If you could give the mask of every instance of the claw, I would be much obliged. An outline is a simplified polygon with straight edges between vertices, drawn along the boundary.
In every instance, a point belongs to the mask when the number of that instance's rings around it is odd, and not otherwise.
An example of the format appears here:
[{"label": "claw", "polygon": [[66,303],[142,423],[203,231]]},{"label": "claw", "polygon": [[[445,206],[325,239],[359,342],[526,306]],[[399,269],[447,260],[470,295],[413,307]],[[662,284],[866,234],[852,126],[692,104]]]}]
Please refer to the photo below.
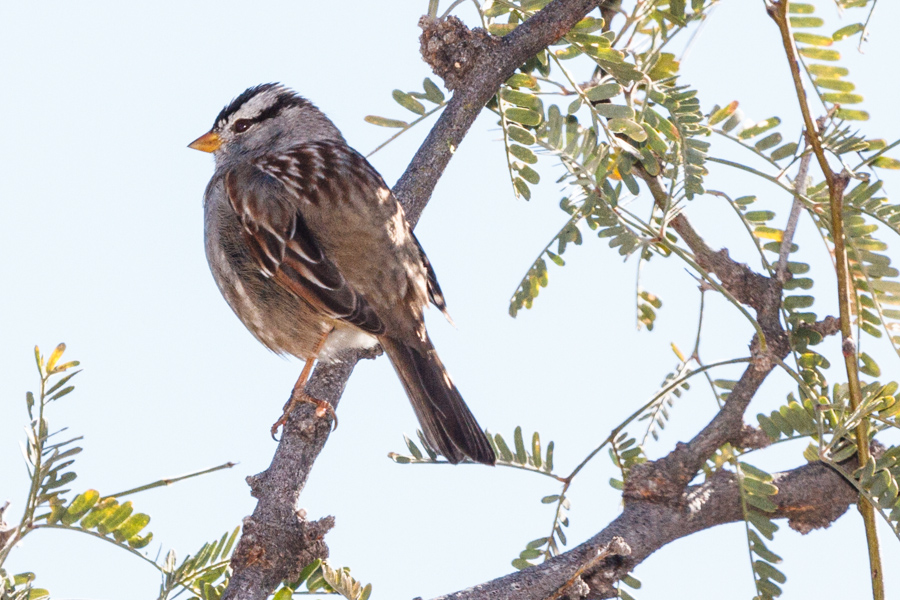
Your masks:
[{"label": "claw", "polygon": [[320,400],[303,393],[291,397],[285,407],[282,415],[273,425],[271,429],[271,433],[273,440],[280,441],[276,436],[278,429],[286,424],[289,416],[299,403],[304,402],[312,403],[316,405],[315,414],[317,418],[325,418],[330,414],[333,421],[333,431],[337,429],[338,421],[337,416],[331,404],[326,401]]}]

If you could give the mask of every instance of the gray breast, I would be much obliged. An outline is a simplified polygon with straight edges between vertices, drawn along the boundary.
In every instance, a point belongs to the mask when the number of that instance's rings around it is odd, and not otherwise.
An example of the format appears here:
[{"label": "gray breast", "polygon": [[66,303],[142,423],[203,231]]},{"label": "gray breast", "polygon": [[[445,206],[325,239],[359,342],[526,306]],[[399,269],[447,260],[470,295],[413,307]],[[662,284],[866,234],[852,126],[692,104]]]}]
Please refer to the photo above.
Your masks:
[{"label": "gray breast", "polygon": [[304,359],[309,352],[308,341],[326,328],[326,324],[313,316],[305,302],[263,275],[244,242],[241,224],[226,197],[222,177],[216,177],[210,183],[204,205],[206,252],[212,274],[222,294],[234,312],[252,334],[262,343],[274,352],[292,354]]}]

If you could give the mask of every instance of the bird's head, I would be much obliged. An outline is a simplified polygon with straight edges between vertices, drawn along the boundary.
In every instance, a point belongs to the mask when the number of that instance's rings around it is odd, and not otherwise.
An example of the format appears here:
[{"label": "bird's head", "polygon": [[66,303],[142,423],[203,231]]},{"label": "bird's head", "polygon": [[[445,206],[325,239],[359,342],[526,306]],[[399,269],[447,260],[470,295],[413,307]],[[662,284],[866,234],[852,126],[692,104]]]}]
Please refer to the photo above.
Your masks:
[{"label": "bird's head", "polygon": [[191,143],[188,147],[215,154],[217,164],[279,152],[305,142],[324,140],[343,140],[341,134],[331,121],[310,102],[281,84],[269,83],[249,88],[236,98],[219,113],[211,130]]}]

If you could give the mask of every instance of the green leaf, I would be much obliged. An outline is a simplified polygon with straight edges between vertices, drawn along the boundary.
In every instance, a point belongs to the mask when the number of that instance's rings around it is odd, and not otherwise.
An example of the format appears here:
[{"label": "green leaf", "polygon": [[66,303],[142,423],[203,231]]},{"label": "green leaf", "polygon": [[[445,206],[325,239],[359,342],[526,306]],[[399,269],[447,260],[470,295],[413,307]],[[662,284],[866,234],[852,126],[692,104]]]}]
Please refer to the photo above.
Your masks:
[{"label": "green leaf", "polygon": [[505,441],[500,434],[495,434],[494,437],[495,442],[499,451],[500,457],[504,462],[512,462],[513,458],[513,455]]},{"label": "green leaf", "polygon": [[538,97],[533,94],[508,88],[501,89],[500,95],[504,100],[520,107],[539,110],[541,106],[541,102]]},{"label": "green leaf", "polygon": [[[648,137],[646,132],[643,127],[631,120],[623,118],[615,118],[608,121],[608,128],[615,133],[624,133],[630,138],[638,142],[645,141]],[[614,106],[612,105],[600,105],[603,106]]]},{"label": "green leaf", "polygon": [[776,146],[781,143],[783,138],[781,134],[776,132],[769,135],[764,138],[756,143],[755,147],[758,151],[763,152],[767,150]]},{"label": "green leaf", "polygon": [[786,581],[786,576],[777,569],[767,562],[756,560],[753,564],[754,570],[761,576],[767,579],[770,579],[779,583],[784,584]]},{"label": "green leaf", "polygon": [[535,170],[530,167],[526,165],[516,165],[514,168],[516,169],[523,179],[530,183],[535,185],[540,182],[540,176]]},{"label": "green leaf", "polygon": [[760,496],[752,494],[746,494],[745,497],[747,504],[754,508],[764,512],[773,512],[777,509],[777,505],[766,496]]},{"label": "green leaf", "polygon": [[100,498],[99,491],[90,489],[77,496],[66,509],[66,513],[60,519],[63,524],[67,525],[71,525],[78,521],[83,516],[92,508],[96,505]]},{"label": "green leaf", "polygon": [[425,107],[417,100],[409,94],[397,89],[392,92],[393,99],[403,107],[410,111],[420,115],[424,115],[426,111]]},{"label": "green leaf", "polygon": [[760,427],[770,439],[775,440],[780,439],[781,431],[773,421],[763,414],[758,414],[757,417]]},{"label": "green leaf", "polygon": [[549,541],[549,537],[544,537],[533,540],[526,545],[526,548],[531,549],[538,548],[544,545]]},{"label": "green leaf", "polygon": [[510,154],[528,164],[535,164],[538,160],[533,151],[523,146],[513,144],[509,146]]},{"label": "green leaf", "polygon": [[652,151],[647,146],[643,146],[640,148],[641,156],[641,163],[649,174],[654,177],[659,175],[661,169],[658,161]]},{"label": "green leaf", "polygon": [[775,584],[768,580],[764,579],[758,579],[756,583],[757,587],[765,594],[769,597],[774,598],[781,596],[782,592],[781,588]]},{"label": "green leaf", "polygon": [[529,131],[511,123],[507,128],[507,133],[509,137],[515,141],[525,145],[533,145],[536,140],[534,135]]},{"label": "green leaf", "polygon": [[759,496],[771,496],[777,494],[778,489],[775,485],[747,477],[745,477],[741,483],[745,489]]},{"label": "green leaf", "polygon": [[531,89],[535,89],[539,88],[537,80],[534,76],[523,73],[517,73],[513,75],[506,81],[506,85],[512,87],[526,87]]},{"label": "green leaf", "polygon": [[58,361],[62,356],[67,346],[63,343],[60,343],[53,351],[47,361],[45,369],[47,373],[53,373],[56,365]]},{"label": "green leaf", "polygon": [[767,222],[775,217],[775,213],[772,211],[763,210],[761,211],[749,211],[744,215],[747,220],[753,222]]},{"label": "green leaf", "polygon": [[811,4],[793,2],[789,2],[788,9],[789,13],[794,14],[812,14],[815,10],[815,6]]},{"label": "green leaf", "polygon": [[97,525],[97,530],[104,535],[113,532],[121,526],[131,515],[133,511],[132,503],[128,501],[119,506],[108,516],[101,522]]},{"label": "green leaf", "polygon": [[817,28],[824,25],[824,20],[818,17],[790,17],[790,23],[792,28]]},{"label": "green leaf", "polygon": [[772,475],[750,464],[744,462],[740,462],[740,466],[742,471],[745,475],[757,480],[767,482],[771,482],[773,479]]},{"label": "green leaf", "polygon": [[863,102],[863,97],[858,94],[837,92],[833,93],[822,93],[822,100],[836,104],[857,104]]},{"label": "green leaf", "polygon": [[814,302],[814,298],[811,296],[802,295],[800,296],[789,296],[785,297],[783,305],[787,310],[794,310],[800,308],[806,308],[812,306]]},{"label": "green leaf", "polygon": [[75,480],[77,476],[75,472],[67,472],[58,478],[45,482],[42,488],[45,490],[50,490],[58,488],[63,486]]},{"label": "green leaf", "polygon": [[284,587],[279,590],[272,596],[272,600],[291,600],[293,594],[293,590],[289,587]]},{"label": "green leaf", "polygon": [[816,46],[831,46],[834,40],[830,37],[802,32],[795,32],[793,35],[795,41],[799,43],[804,43]]},{"label": "green leaf", "polygon": [[778,117],[771,117],[741,131],[738,135],[739,138],[745,140],[754,137],[779,125],[781,121]]},{"label": "green leaf", "polygon": [[305,581],[315,572],[318,570],[321,564],[321,559],[316,559],[302,569],[298,577],[293,583],[297,588]]},{"label": "green leaf", "polygon": [[783,237],[783,231],[779,229],[770,227],[759,226],[753,229],[753,235],[758,238],[774,240],[780,242]]},{"label": "green leaf", "polygon": [[710,126],[715,125],[728,118],[737,110],[739,103],[735,100],[730,103],[726,106],[717,110],[710,116],[709,121]]},{"label": "green leaf", "polygon": [[880,368],[874,360],[869,355],[863,352],[858,356],[861,362],[860,371],[872,377],[878,377],[882,374]]},{"label": "green leaf", "polygon": [[788,271],[795,275],[808,273],[810,269],[810,265],[806,263],[798,262],[788,262]]},{"label": "green leaf", "polygon": [[818,77],[831,78],[835,78],[847,76],[849,74],[849,70],[844,67],[829,65],[813,64],[808,67],[810,74]]},{"label": "green leaf", "polygon": [[68,386],[57,392],[51,396],[47,400],[48,402],[57,400],[65,396],[75,390],[74,386]]},{"label": "green leaf", "polygon": [[867,121],[869,118],[869,113],[865,111],[855,110],[851,110],[840,108],[836,114],[837,118],[850,121]]},{"label": "green leaf", "polygon": [[802,47],[797,49],[801,55],[811,59],[827,61],[836,61],[840,60],[840,55],[839,51],[815,47]]},{"label": "green leaf", "polygon": [[118,502],[113,498],[105,498],[94,506],[90,512],[84,517],[81,520],[80,526],[85,529],[91,529],[115,511],[118,506]]},{"label": "green leaf", "polygon": [[520,558],[527,560],[533,560],[538,558],[542,556],[543,552],[537,549],[525,549],[520,554]]},{"label": "green leaf", "polygon": [[828,89],[844,92],[851,92],[855,89],[855,85],[851,82],[839,79],[818,78],[814,80],[814,84],[819,88]]},{"label": "green leaf", "polygon": [[563,49],[555,50],[554,53],[558,59],[563,60],[567,60],[572,59],[582,54],[582,51],[575,46],[571,45]]},{"label": "green leaf", "polygon": [[544,470],[547,472],[552,472],[553,468],[553,462],[554,442],[550,441],[547,446],[546,457],[544,461]]},{"label": "green leaf", "polygon": [[[541,468],[542,464],[542,459],[540,438],[538,432],[534,432],[532,439],[532,456],[533,462],[535,467]],[[562,261],[561,257],[557,257],[561,261]],[[564,266],[564,262],[560,265],[560,266]]]},{"label": "green leaf", "polygon": [[514,443],[516,451],[515,456],[516,462],[523,465],[527,464],[528,457],[525,448],[521,427],[517,426],[514,431]]},{"label": "green leaf", "polygon": [[400,120],[390,119],[383,117],[372,115],[368,115],[363,119],[367,122],[378,126],[394,128],[405,128],[410,127],[408,123]]},{"label": "green leaf", "polygon": [[774,151],[770,155],[773,160],[778,161],[795,155],[795,154],[799,145],[795,142],[791,142],[778,148]]},{"label": "green leaf", "polygon": [[884,156],[880,156],[873,161],[872,160],[872,165],[879,168],[895,170],[900,169],[900,160],[895,159]]},{"label": "green leaf", "polygon": [[848,25],[839,29],[833,33],[832,38],[835,41],[839,41],[852,36],[864,30],[864,25],[861,23],[856,23],[854,24]]},{"label": "green leaf", "polygon": [[521,108],[507,108],[504,113],[507,119],[524,125],[533,127],[539,125],[542,120],[541,114],[533,110]]},{"label": "green leaf", "polygon": [[526,201],[531,199],[531,192],[525,180],[520,177],[516,177],[513,181],[514,188],[516,193],[526,199]]},{"label": "green leaf", "polygon": [[420,460],[424,457],[423,456],[420,450],[414,442],[408,438],[408,436],[404,435],[404,440],[411,454],[415,459]]},{"label": "green leaf", "polygon": [[560,495],[549,495],[542,498],[541,502],[545,504],[550,504],[555,503],[560,499]]},{"label": "green leaf", "polygon": [[441,90],[431,79],[426,77],[423,82],[423,86],[426,95],[426,99],[436,104],[441,104],[445,99],[445,95]]},{"label": "green leaf", "polygon": [[634,119],[634,110],[628,106],[609,104],[599,104],[594,106],[594,110],[601,116],[612,119]]},{"label": "green leaf", "polygon": [[778,531],[778,526],[767,517],[762,514],[755,511],[748,511],[746,516],[748,522],[752,523],[755,528],[765,537],[770,540],[772,540],[774,536],[774,532]]},{"label": "green leaf", "polygon": [[[82,371],[76,371],[63,377],[59,380],[45,392],[45,396],[52,395],[55,391],[59,389],[63,386],[76,375]],[[33,406],[33,396],[29,391],[28,395],[31,396],[31,403]],[[62,365],[59,369],[62,370]],[[72,364],[71,362],[66,364]]]},{"label": "green leaf", "polygon": [[596,102],[608,99],[616,96],[621,93],[622,89],[618,83],[606,83],[594,87],[587,90],[585,93],[589,100]]},{"label": "green leaf", "polygon": [[604,21],[602,18],[586,17],[574,25],[572,31],[591,33],[602,28]]}]

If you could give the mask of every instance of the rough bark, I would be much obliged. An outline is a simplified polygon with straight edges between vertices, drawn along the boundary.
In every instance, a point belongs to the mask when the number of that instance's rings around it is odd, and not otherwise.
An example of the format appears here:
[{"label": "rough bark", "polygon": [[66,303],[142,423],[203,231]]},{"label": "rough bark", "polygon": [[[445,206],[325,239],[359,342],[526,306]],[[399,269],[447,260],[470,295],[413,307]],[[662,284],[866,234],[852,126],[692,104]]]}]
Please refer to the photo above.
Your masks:
[{"label": "rough bark", "polygon": [[[743,520],[738,484],[733,475],[726,472],[720,472],[702,485],[686,487],[676,503],[627,499],[622,513],[603,530],[579,546],[540,565],[516,572],[471,588],[440,597],[434,600],[541,600],[554,597],[577,598],[608,598],[616,596],[615,583],[651,554],[667,543],[717,525]],[[787,518],[791,527],[804,533],[814,528],[826,527],[845,512],[858,498],[858,494],[840,475],[821,463],[814,463],[786,472],[773,474],[780,493],[771,497],[778,507],[772,518]],[[621,553],[612,553],[597,561],[598,553],[606,549],[618,537],[626,544]],[[579,569],[586,564],[590,566],[579,574]]]}]

